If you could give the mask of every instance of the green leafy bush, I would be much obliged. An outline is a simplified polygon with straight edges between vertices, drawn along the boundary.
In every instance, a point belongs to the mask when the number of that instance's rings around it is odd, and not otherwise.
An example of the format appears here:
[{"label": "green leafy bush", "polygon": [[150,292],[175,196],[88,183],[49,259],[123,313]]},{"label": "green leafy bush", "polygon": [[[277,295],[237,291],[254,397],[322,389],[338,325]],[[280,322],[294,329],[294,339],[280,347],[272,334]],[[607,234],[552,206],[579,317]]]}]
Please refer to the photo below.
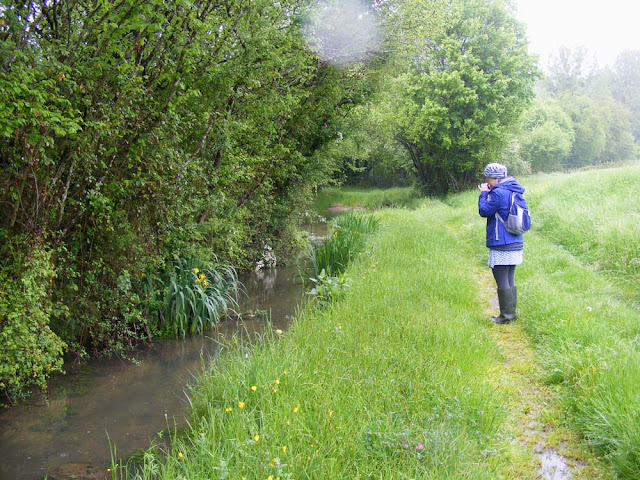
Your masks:
[{"label": "green leafy bush", "polygon": [[50,329],[49,322],[52,310],[56,308],[51,300],[51,283],[55,275],[50,256],[50,251],[36,245],[28,254],[23,256],[18,249],[7,248],[14,252],[13,262],[4,264],[0,270],[0,358],[0,389],[12,402],[26,395],[28,387],[36,385],[46,389],[46,380],[51,373],[60,370],[62,365],[62,355],[66,344]]},{"label": "green leafy bush", "polygon": [[312,277],[309,279],[314,285],[312,289],[307,293],[312,296],[322,305],[329,304],[338,298],[344,291],[350,287],[350,278],[343,273],[341,273],[336,276],[329,276],[324,269],[316,277]]}]

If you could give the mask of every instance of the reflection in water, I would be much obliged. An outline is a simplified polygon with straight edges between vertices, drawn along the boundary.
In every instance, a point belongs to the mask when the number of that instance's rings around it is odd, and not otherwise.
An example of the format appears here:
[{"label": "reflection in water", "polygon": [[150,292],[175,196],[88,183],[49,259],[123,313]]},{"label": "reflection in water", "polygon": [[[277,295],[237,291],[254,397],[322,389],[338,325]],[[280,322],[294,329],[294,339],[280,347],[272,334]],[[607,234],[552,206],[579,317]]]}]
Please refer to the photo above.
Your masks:
[{"label": "reflection in water", "polygon": [[[187,401],[184,391],[185,387],[218,352],[217,337],[231,335],[241,327],[250,332],[263,330],[267,323],[266,319],[269,315],[275,328],[285,328],[301,299],[302,287],[296,277],[296,268],[278,268],[251,274],[241,279],[247,293],[240,298],[240,310],[243,314],[243,320],[223,322],[206,336],[163,341],[135,353],[139,366],[120,359],[93,360],[82,366],[70,366],[66,375],[51,379],[48,406],[40,397],[0,413],[0,450],[2,457],[0,464],[0,480],[40,480],[50,470],[61,465],[71,463],[107,464],[109,457],[109,437],[121,456],[149,446],[149,442],[159,432],[180,419],[187,411]],[[253,315],[256,311],[267,314]]]}]

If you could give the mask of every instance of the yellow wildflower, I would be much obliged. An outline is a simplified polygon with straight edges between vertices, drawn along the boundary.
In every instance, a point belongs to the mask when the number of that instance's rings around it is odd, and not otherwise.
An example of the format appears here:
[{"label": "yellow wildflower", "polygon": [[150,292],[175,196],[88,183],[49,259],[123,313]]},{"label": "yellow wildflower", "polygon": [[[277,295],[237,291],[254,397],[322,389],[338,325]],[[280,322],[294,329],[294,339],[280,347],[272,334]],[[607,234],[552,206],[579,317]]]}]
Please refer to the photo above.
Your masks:
[{"label": "yellow wildflower", "polygon": [[276,379],[275,382],[276,385],[279,385],[280,384],[280,380],[278,379]]},{"label": "yellow wildflower", "polygon": [[254,392],[257,391],[258,387],[256,385],[252,385],[254,386],[251,386],[251,390]]},{"label": "yellow wildflower", "polygon": [[300,406],[298,405],[294,407],[293,412],[296,413],[299,411]]},{"label": "yellow wildflower", "polygon": [[282,447],[282,452],[283,454],[286,453],[287,449],[287,446],[285,445],[283,446]]},{"label": "yellow wildflower", "polygon": [[255,442],[259,442],[260,438],[260,436],[259,435],[255,435],[253,438],[253,439]]},{"label": "yellow wildflower", "polygon": [[178,452],[178,455],[177,453],[178,458],[183,458],[183,456],[182,452]]},{"label": "yellow wildflower", "polygon": [[194,273],[197,274],[199,273],[199,269],[198,268],[194,268]]},{"label": "yellow wildflower", "polygon": [[239,402],[238,403],[238,407],[242,409],[243,408],[245,407],[245,403],[241,401]]},{"label": "yellow wildflower", "polygon": [[227,407],[225,410],[225,412],[229,413],[230,412],[233,410],[231,407]]}]

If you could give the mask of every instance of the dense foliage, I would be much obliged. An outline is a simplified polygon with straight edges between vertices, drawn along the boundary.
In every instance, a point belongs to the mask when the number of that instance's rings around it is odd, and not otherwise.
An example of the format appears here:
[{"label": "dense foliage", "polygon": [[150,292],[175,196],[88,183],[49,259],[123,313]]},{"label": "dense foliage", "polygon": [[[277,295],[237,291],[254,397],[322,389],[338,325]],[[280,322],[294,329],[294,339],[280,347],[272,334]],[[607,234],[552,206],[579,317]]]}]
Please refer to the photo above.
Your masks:
[{"label": "dense foliage", "polygon": [[412,59],[407,73],[398,76],[394,81],[392,107],[395,111],[394,121],[397,125],[396,138],[407,149],[424,191],[431,194],[440,194],[458,190],[474,181],[481,166],[499,152],[506,142],[506,134],[532,97],[532,87],[536,77],[535,59],[527,53],[527,45],[522,26],[508,12],[503,1],[464,0],[451,5],[451,23],[443,32],[425,41],[419,56]]},{"label": "dense foliage", "polygon": [[[516,21],[506,0],[433,0],[328,2],[318,16],[310,14],[313,0],[113,0],[87,3],[76,0],[42,0],[30,2],[4,2],[0,11],[0,218],[0,276],[5,280],[1,300],[0,333],[14,338],[13,349],[36,350],[34,375],[24,375],[20,359],[17,371],[1,370],[0,387],[17,392],[11,385],[41,384],[48,373],[58,367],[62,349],[79,353],[119,350],[162,333],[197,332],[218,319],[232,298],[233,280],[215,293],[198,284],[192,266],[204,272],[233,271],[251,266],[273,248],[278,255],[294,249],[306,202],[320,186],[346,178],[357,180],[362,172],[377,178],[380,184],[407,183],[414,172],[426,194],[441,194],[474,181],[481,164],[501,150],[510,128],[531,97],[537,68],[527,51],[522,26]],[[37,308],[31,319],[24,301],[38,298]],[[39,282],[26,279],[24,272],[37,272]],[[36,317],[40,331],[27,327]],[[2,355],[0,363],[16,360]]]},{"label": "dense foliage", "polygon": [[[42,352],[44,365],[55,369],[63,338],[74,351],[116,348],[149,336],[160,319],[145,315],[149,310],[143,273],[171,271],[174,259],[193,258],[203,270],[213,266],[212,253],[222,262],[244,267],[262,252],[266,236],[280,240],[302,210],[298,207],[315,187],[327,181],[335,165],[317,160],[313,153],[337,133],[342,117],[367,91],[362,65],[339,69],[317,59],[305,45],[297,23],[302,1],[273,2],[265,0],[192,1],[128,0],[93,2],[41,0],[34,2],[4,2],[0,15],[0,217],[5,219],[0,226],[0,274],[5,278],[0,332],[15,337],[11,348],[26,350],[31,342]],[[29,309],[18,319],[22,298],[42,298],[49,307],[38,307],[39,322],[46,334],[27,328]],[[43,378],[35,369],[33,377],[2,373],[2,386]],[[23,272],[41,268],[49,282],[22,281]],[[25,335],[17,336],[11,324],[24,322]],[[15,359],[3,354],[2,363]],[[21,291],[11,288],[22,283]]]}]

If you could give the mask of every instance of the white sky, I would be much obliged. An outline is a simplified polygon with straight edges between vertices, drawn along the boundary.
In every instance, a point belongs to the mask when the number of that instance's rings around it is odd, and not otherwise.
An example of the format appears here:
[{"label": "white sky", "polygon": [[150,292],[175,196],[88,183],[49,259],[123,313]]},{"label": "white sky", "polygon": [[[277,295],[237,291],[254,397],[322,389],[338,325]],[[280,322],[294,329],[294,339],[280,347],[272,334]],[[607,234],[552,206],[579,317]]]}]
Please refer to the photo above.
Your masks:
[{"label": "white sky", "polygon": [[526,24],[531,51],[539,55],[541,67],[546,71],[551,53],[556,52],[561,45],[571,48],[583,46],[594,56],[599,66],[612,65],[617,55],[625,50],[631,49],[640,50],[640,0],[513,0],[517,10],[517,17]]}]

